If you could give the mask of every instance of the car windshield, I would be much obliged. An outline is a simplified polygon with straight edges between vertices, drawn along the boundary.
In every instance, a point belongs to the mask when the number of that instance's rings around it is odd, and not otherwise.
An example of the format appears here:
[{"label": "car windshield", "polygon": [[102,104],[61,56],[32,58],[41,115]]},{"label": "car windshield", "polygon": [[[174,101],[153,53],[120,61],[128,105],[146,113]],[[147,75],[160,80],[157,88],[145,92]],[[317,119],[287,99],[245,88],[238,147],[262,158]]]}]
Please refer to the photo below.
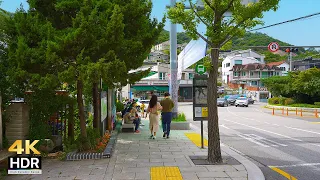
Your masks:
[{"label": "car windshield", "polygon": [[236,99],[236,97],[235,96],[231,96],[227,99]]},{"label": "car windshield", "polygon": [[238,100],[246,100],[246,98],[244,97],[239,97]]},{"label": "car windshield", "polygon": [[219,98],[216,100],[220,101],[224,101],[226,99],[222,98]]}]

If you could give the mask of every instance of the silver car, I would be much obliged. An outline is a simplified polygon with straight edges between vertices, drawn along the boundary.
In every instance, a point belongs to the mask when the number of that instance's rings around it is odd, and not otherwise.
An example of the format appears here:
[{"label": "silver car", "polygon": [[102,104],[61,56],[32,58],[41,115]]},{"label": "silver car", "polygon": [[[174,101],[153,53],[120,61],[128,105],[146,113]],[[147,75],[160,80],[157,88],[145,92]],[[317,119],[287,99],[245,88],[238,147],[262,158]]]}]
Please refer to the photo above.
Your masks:
[{"label": "silver car", "polygon": [[217,101],[217,106],[223,107],[228,106],[228,101],[224,98],[218,98]]},{"label": "silver car", "polygon": [[240,97],[236,99],[235,104],[236,107],[241,106],[242,106],[248,107],[249,102],[247,98],[245,97]]}]

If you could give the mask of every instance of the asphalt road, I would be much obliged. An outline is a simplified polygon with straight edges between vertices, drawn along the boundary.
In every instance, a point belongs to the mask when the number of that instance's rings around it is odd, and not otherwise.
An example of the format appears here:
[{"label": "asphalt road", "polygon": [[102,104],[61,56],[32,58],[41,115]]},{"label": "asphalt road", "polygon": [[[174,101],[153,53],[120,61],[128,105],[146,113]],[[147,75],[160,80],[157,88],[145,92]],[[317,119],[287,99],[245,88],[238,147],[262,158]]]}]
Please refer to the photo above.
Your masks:
[{"label": "asphalt road", "polygon": [[[270,110],[263,109],[261,104],[255,104],[248,107],[237,107],[231,106],[218,108],[219,114],[219,125],[221,142],[239,151],[259,166],[263,172],[267,180],[287,180],[289,175],[300,180],[316,180],[320,179],[320,125],[320,119],[312,118],[300,118],[292,116],[288,117],[278,116],[273,116]],[[179,111],[185,113],[188,120],[192,121],[192,103],[179,103]],[[200,128],[200,122],[194,122],[191,124],[195,127]],[[275,166],[280,173],[270,169]],[[204,125],[205,133],[207,130],[207,124],[205,121]]]}]

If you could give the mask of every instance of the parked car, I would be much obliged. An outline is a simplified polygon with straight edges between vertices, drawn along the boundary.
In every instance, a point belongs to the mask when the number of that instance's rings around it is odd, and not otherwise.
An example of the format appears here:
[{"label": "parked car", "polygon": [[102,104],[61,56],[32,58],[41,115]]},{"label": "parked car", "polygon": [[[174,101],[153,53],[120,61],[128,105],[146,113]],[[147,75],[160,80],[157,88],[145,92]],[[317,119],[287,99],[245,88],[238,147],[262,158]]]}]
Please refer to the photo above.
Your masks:
[{"label": "parked car", "polygon": [[137,106],[136,107],[139,112],[140,110],[140,106],[141,108],[142,102],[143,102],[145,106],[145,111],[147,109],[149,104],[150,100],[141,100],[137,102]]},{"label": "parked car", "polygon": [[234,96],[229,96],[227,100],[228,102],[228,104],[233,105],[234,105],[237,98],[237,97],[233,95]]},{"label": "parked car", "polygon": [[254,104],[254,100],[252,98],[248,98],[249,105],[250,104]]},{"label": "parked car", "polygon": [[222,98],[218,98],[217,101],[217,106],[223,107],[228,106],[228,101],[226,99]]},{"label": "parked car", "polygon": [[248,107],[249,103],[248,99],[245,97],[240,97],[236,99],[235,104],[236,107],[241,106],[243,106]]}]

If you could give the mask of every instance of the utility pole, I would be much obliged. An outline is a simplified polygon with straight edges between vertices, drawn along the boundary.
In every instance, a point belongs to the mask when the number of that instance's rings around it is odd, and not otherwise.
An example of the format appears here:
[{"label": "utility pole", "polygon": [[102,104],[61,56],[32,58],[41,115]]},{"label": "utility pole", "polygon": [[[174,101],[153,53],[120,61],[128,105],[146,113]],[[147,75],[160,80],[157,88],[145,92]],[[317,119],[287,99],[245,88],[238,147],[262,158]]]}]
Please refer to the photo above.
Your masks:
[{"label": "utility pole", "polygon": [[[177,117],[178,111],[178,93],[179,85],[177,79],[177,72],[178,68],[177,63],[177,25],[171,22],[170,25],[170,77],[169,92],[174,103],[173,113],[173,117]],[[171,0],[171,2],[170,7],[174,7],[176,4],[176,0]]]},{"label": "utility pole", "polygon": [[292,71],[292,52],[290,50],[289,56],[289,60],[290,64],[289,71]]}]

